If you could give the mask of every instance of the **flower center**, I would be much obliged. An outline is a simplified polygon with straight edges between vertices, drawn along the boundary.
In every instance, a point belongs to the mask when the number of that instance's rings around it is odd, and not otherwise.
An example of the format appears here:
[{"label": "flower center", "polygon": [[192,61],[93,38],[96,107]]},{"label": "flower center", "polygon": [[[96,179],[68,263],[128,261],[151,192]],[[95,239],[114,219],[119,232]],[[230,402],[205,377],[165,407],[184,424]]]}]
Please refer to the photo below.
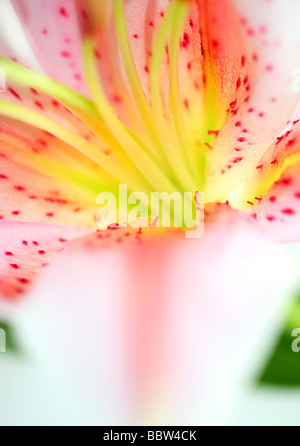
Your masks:
[{"label": "flower center", "polygon": [[[180,91],[179,70],[179,60],[183,31],[186,22],[189,5],[187,0],[175,0],[171,2],[155,35],[149,65],[149,98],[146,97],[134,60],[128,34],[123,0],[114,0],[113,5],[113,14],[119,47],[129,86],[140,118],[144,128],[144,137],[133,132],[117,115],[116,111],[107,98],[99,73],[95,38],[94,34],[86,35],[83,41],[83,59],[87,84],[91,93],[92,101],[58,82],[33,72],[5,58],[1,58],[1,64],[9,80],[41,91],[61,102],[64,106],[93,132],[98,141],[90,142],[47,116],[21,105],[0,100],[0,113],[46,131],[61,140],[98,164],[103,171],[103,179],[106,179],[107,189],[115,188],[120,184],[127,184],[130,192],[142,191],[149,196],[153,192],[179,193],[202,191],[205,183],[206,151],[200,147],[196,149],[186,128]],[[166,86],[163,80],[163,69],[168,57],[168,81]]]},{"label": "flower center", "polygon": [[[187,2],[180,0],[172,2],[162,23],[156,35],[149,67],[150,101],[146,98],[134,61],[128,37],[123,0],[116,0],[114,4],[114,16],[119,45],[126,74],[137,109],[147,132],[146,139],[142,140],[136,135],[117,118],[115,111],[109,103],[105,95],[98,73],[96,52],[93,37],[87,36],[84,40],[84,58],[87,82],[93,97],[99,113],[107,127],[123,149],[124,161],[134,165],[136,169],[132,169],[132,175],[137,168],[139,173],[153,190],[172,192],[177,191],[189,191],[194,192],[203,187],[205,158],[201,157],[202,163],[193,158],[193,152],[185,126],[180,95],[178,68],[180,43],[183,26],[185,22],[188,9]],[[162,69],[166,46],[169,46],[169,108],[164,102],[162,91]]]}]

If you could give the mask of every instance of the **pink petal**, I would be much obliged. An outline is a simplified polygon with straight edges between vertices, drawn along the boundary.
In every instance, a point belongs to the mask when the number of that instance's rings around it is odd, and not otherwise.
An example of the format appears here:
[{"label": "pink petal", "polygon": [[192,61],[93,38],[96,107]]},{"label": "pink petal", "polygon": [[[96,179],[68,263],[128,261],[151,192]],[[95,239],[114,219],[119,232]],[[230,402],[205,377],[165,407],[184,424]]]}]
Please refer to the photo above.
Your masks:
[{"label": "pink petal", "polygon": [[81,37],[80,24],[81,14],[73,0],[54,0],[50,2],[46,0],[42,0],[37,3],[30,0],[13,0],[13,4],[23,24],[38,59],[48,75],[77,90],[83,93],[87,93],[84,81],[81,59]]},{"label": "pink petal", "polygon": [[[257,2],[258,7],[254,7],[255,2],[235,1],[236,16],[240,21],[240,38],[251,55],[241,60],[241,86],[247,86],[247,90],[241,97],[233,96],[228,97],[228,115],[223,128],[218,137],[213,144],[213,149],[209,163],[209,179],[207,189],[207,199],[215,200],[220,190],[225,193],[233,189],[253,171],[260,167],[260,161],[270,146],[276,142],[291,116],[299,101],[299,94],[292,90],[292,72],[298,65],[300,50],[299,44],[300,40],[299,28],[296,17],[298,17],[297,6],[293,1],[285,3],[272,1]],[[226,60],[220,59],[219,63],[226,64]],[[239,80],[235,78],[234,84]]]},{"label": "pink petal", "polygon": [[0,25],[1,29],[0,44],[0,55],[29,67],[40,72],[41,68],[34,55],[27,40],[23,29],[19,19],[16,14],[10,0],[5,0],[0,3]]},{"label": "pink petal", "polygon": [[234,206],[243,207],[248,203],[255,203],[260,200],[261,196],[272,186],[274,182],[281,174],[287,163],[293,163],[298,162],[297,159],[300,148],[300,106],[298,105],[296,109],[285,126],[272,145],[268,149],[259,161],[254,171],[250,174],[242,185],[230,197],[230,203]]},{"label": "pink petal", "polygon": [[259,227],[267,236],[276,241],[288,243],[299,242],[300,238],[300,166],[297,164],[286,169],[279,179],[264,195],[261,200],[250,209],[250,214]]},{"label": "pink petal", "polygon": [[243,35],[237,12],[232,3],[225,0],[213,0],[208,2],[203,0],[195,3],[191,2],[191,6],[186,26],[183,32],[179,65],[181,96],[185,114],[186,125],[192,132],[192,141],[199,148],[204,145],[210,147],[220,130],[231,116],[231,112],[237,108],[238,104],[246,94],[247,85],[244,81],[246,75],[252,74],[253,67],[246,67],[246,62],[251,56]]},{"label": "pink petal", "polygon": [[33,86],[29,87],[21,86],[22,80],[20,77],[20,84],[13,82],[6,78],[6,86],[5,91],[0,93],[1,100],[27,108],[41,115],[50,119],[68,129],[87,140],[96,141],[94,134],[68,109],[58,101],[52,97],[36,89]]},{"label": "pink petal", "polygon": [[[48,263],[48,254],[53,253],[56,249],[64,247],[67,241],[71,238],[96,230],[96,214],[98,210],[96,203],[96,198],[103,186],[99,183],[102,173],[98,166],[66,144],[51,135],[22,123],[9,119],[1,119],[0,145],[0,217],[3,261],[0,266],[0,271],[2,283],[0,289],[3,293],[11,295],[18,290],[22,291],[25,285],[34,278],[34,273],[42,263]],[[40,244],[34,249],[23,250],[28,246],[22,241],[36,241]],[[24,283],[19,282],[18,288],[16,278],[24,279]],[[13,253],[14,256],[5,255],[5,252]],[[42,244],[38,240],[40,233]],[[39,263],[36,258],[41,259]]]},{"label": "pink petal", "polygon": [[49,261],[55,252],[64,248],[67,242],[74,238],[84,235],[85,231],[79,228],[66,227],[48,224],[39,224],[10,221],[0,222],[0,293],[5,296],[11,298],[24,292],[35,278],[40,269],[48,265]]},{"label": "pink petal", "polygon": [[96,198],[102,185],[98,181],[100,174],[99,167],[67,145],[41,131],[10,120],[3,121],[0,141],[2,142],[0,154],[0,180],[1,184],[0,195],[2,196],[0,210],[0,220],[7,220],[44,222],[77,226],[95,227],[95,221],[97,209],[96,204]]}]

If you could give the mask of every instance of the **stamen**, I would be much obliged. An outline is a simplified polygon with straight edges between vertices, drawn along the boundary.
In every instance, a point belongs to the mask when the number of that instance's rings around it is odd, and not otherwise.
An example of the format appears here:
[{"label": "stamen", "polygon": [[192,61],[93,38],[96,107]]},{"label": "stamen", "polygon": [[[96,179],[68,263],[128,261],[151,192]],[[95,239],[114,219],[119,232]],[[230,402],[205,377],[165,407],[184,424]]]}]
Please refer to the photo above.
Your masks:
[{"label": "stamen", "polygon": [[156,125],[156,126],[163,149],[170,166],[176,176],[178,182],[181,186],[183,190],[197,190],[198,187],[192,179],[178,151],[178,147],[171,139],[170,134],[171,128],[165,119],[164,108],[161,91],[161,70],[163,63],[163,59],[165,52],[165,48],[169,31],[171,24],[176,2],[171,3],[158,32],[154,46],[152,58],[150,64],[150,86],[151,102]]},{"label": "stamen", "polygon": [[[93,171],[83,168],[82,164],[76,162],[76,156],[72,160],[72,168],[63,160],[58,159],[59,154],[55,157],[55,145],[51,149],[51,156],[44,152],[42,156],[37,156],[27,148],[31,145],[26,142],[9,134],[3,133],[0,136],[0,141],[4,142],[6,148],[14,152],[18,149],[20,162],[23,166],[34,170],[42,174],[45,174],[45,170],[52,178],[69,182],[72,186],[77,188],[79,192],[88,196],[89,204],[92,199],[95,203],[95,196],[105,187],[107,188],[109,183],[113,187],[113,178],[108,176],[106,172],[99,169],[100,176]],[[23,157],[20,152],[24,153]]]},{"label": "stamen", "polygon": [[[80,118],[88,127],[99,139],[111,153],[115,156],[117,160],[128,166],[132,171],[132,175],[138,177],[140,172],[119,143],[114,136],[103,122],[93,117],[93,116],[80,113]],[[141,177],[141,183],[140,187],[148,188],[149,187],[148,183],[142,181]]]},{"label": "stamen", "polygon": [[155,124],[152,113],[144,92],[135,64],[130,46],[126,24],[126,21],[124,7],[124,0],[116,0],[113,2],[114,6],[114,11],[116,27],[118,37],[118,41],[120,48],[125,69],[130,86],[132,92],[139,112],[142,119],[154,144],[154,152],[159,155],[157,148],[160,147],[160,143],[155,126]]},{"label": "stamen", "polygon": [[4,57],[0,56],[0,66],[5,72],[6,78],[21,85],[23,85],[34,88],[41,91],[63,103],[65,105],[70,105],[75,109],[81,110],[81,111],[99,118],[99,113],[93,102],[88,99],[76,91],[46,76],[36,73],[25,67]]},{"label": "stamen", "polygon": [[179,63],[180,39],[185,22],[188,10],[188,3],[184,1],[177,1],[172,12],[172,22],[169,55],[169,77],[170,81],[169,92],[169,102],[170,110],[174,118],[174,122],[177,136],[182,152],[182,156],[187,162],[187,164],[195,179],[199,182],[199,173],[196,167],[197,165],[192,155],[192,145],[188,139],[183,116],[182,105],[180,94],[178,65]]},{"label": "stamen", "polygon": [[89,86],[101,115],[109,128],[110,128],[114,136],[119,142],[132,160],[153,188],[153,190],[163,190],[170,192],[174,190],[174,184],[162,172],[159,166],[158,160],[154,161],[149,151],[145,152],[145,147],[138,144],[135,138],[132,138],[125,125],[119,121],[107,100],[101,86],[96,64],[94,52],[94,45],[93,41],[90,37],[86,37],[84,41],[84,56],[87,80]]},{"label": "stamen", "polygon": [[67,129],[61,126],[55,122],[25,107],[0,100],[0,114],[23,122],[46,131],[52,134],[61,140],[73,147],[86,156],[98,164],[119,181],[127,183],[134,190],[138,190],[137,188],[141,183],[136,182],[132,176],[132,171],[128,171],[126,166],[122,166],[118,164],[108,156],[101,152],[98,147],[89,143],[79,136]]},{"label": "stamen", "polygon": [[0,66],[5,68],[7,79],[29,87],[34,88],[47,94],[59,101],[65,106],[93,132],[120,161],[131,165],[132,168],[136,175],[138,171],[135,166],[102,121],[100,122],[99,113],[93,102],[89,100],[75,91],[45,76],[36,73],[14,62],[0,56]]},{"label": "stamen", "polygon": [[[100,119],[99,113],[94,103],[75,91],[47,77],[34,72],[10,60],[0,56],[0,66],[5,69],[6,77],[9,80],[28,87],[41,91],[62,103],[66,107],[80,120],[98,136],[111,150],[112,148],[107,144],[112,142],[113,137]],[[117,148],[117,153],[121,152]],[[117,146],[111,145],[115,148]]]}]

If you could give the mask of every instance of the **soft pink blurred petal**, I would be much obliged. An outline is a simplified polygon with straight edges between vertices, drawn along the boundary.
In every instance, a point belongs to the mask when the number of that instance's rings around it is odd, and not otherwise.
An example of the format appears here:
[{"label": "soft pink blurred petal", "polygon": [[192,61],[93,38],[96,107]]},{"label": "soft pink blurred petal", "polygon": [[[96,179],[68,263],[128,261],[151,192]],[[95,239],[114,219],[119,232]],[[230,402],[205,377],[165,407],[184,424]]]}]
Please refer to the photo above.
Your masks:
[{"label": "soft pink blurred petal", "polygon": [[192,240],[159,239],[155,242],[140,244],[132,248],[84,252],[77,245],[54,263],[22,309],[22,332],[35,359],[60,369],[62,376],[70,375],[79,389],[84,389],[86,399],[90,401],[99,415],[99,424],[207,424],[225,420],[239,388],[249,382],[258,370],[257,360],[262,358],[277,329],[297,273],[282,247],[270,244],[234,213],[223,211],[213,226],[208,225],[203,239]]},{"label": "soft pink blurred petal", "polygon": [[84,81],[81,56],[81,40],[80,21],[82,17],[82,11],[78,10],[75,0],[54,0],[50,1],[44,0],[37,2],[30,0],[13,0],[13,4],[21,20],[39,61],[47,74],[67,85],[83,93],[87,93]]}]

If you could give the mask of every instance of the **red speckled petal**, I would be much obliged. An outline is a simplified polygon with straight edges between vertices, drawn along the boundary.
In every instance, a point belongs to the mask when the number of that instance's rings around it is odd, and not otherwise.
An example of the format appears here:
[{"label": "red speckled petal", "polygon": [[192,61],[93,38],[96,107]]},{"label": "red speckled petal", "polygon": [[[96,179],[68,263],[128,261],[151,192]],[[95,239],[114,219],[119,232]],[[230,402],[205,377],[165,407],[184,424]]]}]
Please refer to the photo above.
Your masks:
[{"label": "red speckled petal", "polygon": [[[252,55],[241,59],[241,65],[244,65],[244,74],[241,80],[242,85],[246,85],[247,89],[240,98],[232,97],[232,102],[228,104],[228,117],[223,128],[214,142],[209,161],[209,176],[207,184],[207,200],[221,199],[220,190],[225,194],[232,190],[252,172],[261,168],[261,159],[270,147],[274,144],[284,131],[286,124],[290,119],[299,101],[299,93],[293,87],[293,70],[300,65],[300,34],[298,22],[300,4],[294,2],[266,1],[261,0],[255,1],[242,0],[234,2],[236,10],[236,17],[240,20],[241,37],[247,50]],[[226,58],[221,58],[218,63],[226,64]]]},{"label": "red speckled petal", "polygon": [[292,165],[299,162],[300,157],[299,153],[300,149],[300,107],[299,105],[282,131],[275,141],[260,160],[257,166],[242,184],[229,198],[230,204],[234,206],[242,208],[249,204],[255,204],[281,175],[288,165]]},{"label": "red speckled petal", "polygon": [[81,58],[81,42],[80,19],[80,11],[77,9],[76,2],[72,0],[39,0],[38,2],[30,0],[13,0],[12,2],[16,10],[29,37],[30,41],[39,61],[48,75],[83,93],[87,93],[84,81]]},{"label": "red speckled petal", "polygon": [[46,266],[54,253],[64,248],[67,242],[77,237],[83,236],[85,232],[83,229],[52,225],[21,222],[5,221],[7,222],[0,222],[0,294],[11,298],[25,291],[38,273],[40,269]]},{"label": "red speckled petal", "polygon": [[69,146],[42,131],[12,120],[2,120],[0,138],[0,179],[1,185],[0,220],[11,220],[44,222],[76,226],[95,227],[96,203],[96,198],[102,186],[101,181],[102,173],[98,166]]},{"label": "red speckled petal", "polygon": [[196,144],[205,144],[209,148],[220,130],[231,115],[236,110],[238,103],[247,95],[248,83],[246,79],[252,72],[252,67],[246,66],[246,62],[251,56],[236,10],[232,3],[225,0],[214,0],[208,1],[202,0],[198,2],[192,2],[188,19],[183,36],[179,69],[181,81],[181,94],[184,107],[187,126],[193,125],[193,136]]},{"label": "red speckled petal", "polygon": [[[46,117],[59,124],[87,140],[92,141],[98,141],[95,136],[88,127],[63,105],[58,101],[52,97],[39,91],[32,87],[26,87],[6,79],[6,86],[5,91],[0,92],[0,99],[7,102],[28,108],[34,112]],[[20,73],[20,82],[22,82],[21,75]]]},{"label": "red speckled petal", "polygon": [[291,243],[300,241],[300,165],[297,164],[286,169],[281,176],[257,203],[253,206],[249,212],[254,221],[266,235],[277,241]]},{"label": "red speckled petal", "polygon": [[48,262],[53,252],[66,246],[68,240],[96,231],[96,214],[98,210],[95,199],[103,187],[99,182],[102,173],[97,166],[65,144],[41,131],[12,120],[2,120],[0,138],[0,292],[5,295],[12,296],[25,290],[27,286],[34,278],[40,267]]}]

